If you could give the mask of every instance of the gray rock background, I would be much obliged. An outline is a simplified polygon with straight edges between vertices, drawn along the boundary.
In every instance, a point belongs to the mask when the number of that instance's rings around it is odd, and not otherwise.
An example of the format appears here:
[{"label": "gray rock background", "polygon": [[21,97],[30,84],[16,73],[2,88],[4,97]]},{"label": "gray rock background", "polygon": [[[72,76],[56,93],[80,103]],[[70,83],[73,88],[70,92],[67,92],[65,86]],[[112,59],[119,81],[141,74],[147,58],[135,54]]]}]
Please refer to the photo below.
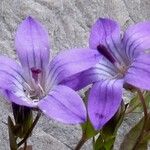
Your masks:
[{"label": "gray rock background", "polygon": [[[14,37],[17,26],[26,16],[30,15],[36,18],[42,22],[48,30],[50,36],[53,55],[61,50],[76,47],[84,47],[88,46],[88,41],[89,31],[91,26],[97,18],[102,17],[109,17],[114,19],[118,21],[121,25],[123,30],[130,24],[145,20],[150,19],[150,0],[0,0],[0,54],[8,55],[13,58],[16,58],[14,46]],[[68,126],[46,118],[47,117],[42,116],[34,132],[32,137],[29,142],[34,144],[33,150],[70,150],[75,146],[79,139],[81,135],[81,131],[79,126]],[[10,106],[6,101],[1,98],[0,101],[0,150],[9,150],[7,127],[3,122],[7,122],[7,116],[11,114],[11,110]],[[135,114],[127,118],[120,129],[118,133],[119,137],[115,145],[115,150],[119,150],[119,145],[124,136],[131,127],[137,120],[139,116]],[[88,146],[84,146],[83,149],[88,150],[92,150],[92,148]]]}]

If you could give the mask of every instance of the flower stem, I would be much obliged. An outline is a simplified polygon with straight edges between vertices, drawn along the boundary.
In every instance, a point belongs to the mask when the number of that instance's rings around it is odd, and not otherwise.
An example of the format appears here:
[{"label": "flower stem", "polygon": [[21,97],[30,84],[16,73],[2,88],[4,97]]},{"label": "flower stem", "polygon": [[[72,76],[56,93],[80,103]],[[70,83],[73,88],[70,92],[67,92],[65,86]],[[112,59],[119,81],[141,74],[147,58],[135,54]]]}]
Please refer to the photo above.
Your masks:
[{"label": "flower stem", "polygon": [[27,139],[24,144],[24,150],[26,150],[27,146]]},{"label": "flower stem", "polygon": [[142,93],[138,88],[137,91],[137,92],[139,96],[139,98],[143,107],[144,114],[145,120],[146,121],[148,117],[147,107],[145,101],[145,100]]},{"label": "flower stem", "polygon": [[82,137],[76,146],[74,150],[80,150],[81,148],[87,140],[86,135],[83,131]]},{"label": "flower stem", "polygon": [[144,121],[142,129],[137,141],[135,145],[132,150],[136,150],[138,146],[138,145],[141,141],[143,137],[145,128],[147,123],[148,117],[147,107],[145,101],[144,96],[143,98],[143,93],[138,89],[137,88],[137,92],[139,96],[139,98],[143,107],[144,115]]},{"label": "flower stem", "polygon": [[40,113],[39,111],[31,127],[28,131],[24,137],[22,141],[21,141],[17,144],[19,148],[22,144],[26,143],[28,138],[33,130],[39,119],[41,115],[41,111]]}]

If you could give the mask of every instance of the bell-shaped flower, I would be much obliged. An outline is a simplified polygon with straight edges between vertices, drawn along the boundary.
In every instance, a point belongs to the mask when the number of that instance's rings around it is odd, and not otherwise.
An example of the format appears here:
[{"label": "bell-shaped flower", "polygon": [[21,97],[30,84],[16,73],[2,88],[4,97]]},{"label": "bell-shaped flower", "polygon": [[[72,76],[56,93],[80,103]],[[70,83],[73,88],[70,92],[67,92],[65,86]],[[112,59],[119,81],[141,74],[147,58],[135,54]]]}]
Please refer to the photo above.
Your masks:
[{"label": "bell-shaped flower", "polygon": [[82,100],[78,94],[70,88],[64,85],[60,84],[65,78],[88,69],[98,62],[100,57],[99,53],[88,48],[86,49],[75,49],[69,50],[62,52],[50,61],[49,54],[50,56],[50,49],[47,31],[43,27],[39,22],[31,17],[29,17],[23,21],[18,28],[16,35],[15,42],[16,50],[19,57],[20,63],[18,63],[14,60],[4,56],[0,56],[0,84],[1,92],[6,98],[9,101],[19,105],[39,109],[47,116],[62,122],[72,124],[81,123],[86,120],[86,109],[84,104]]},{"label": "bell-shaped flower", "polygon": [[96,22],[92,27],[89,42],[89,47],[98,51],[103,56],[100,60],[95,66],[88,70],[78,74],[66,79],[62,82],[76,90],[78,90],[91,83],[93,83],[89,96],[88,101],[88,114],[91,121],[93,125],[97,130],[102,128],[114,115],[117,111],[119,107],[122,100],[122,92],[123,88],[127,85],[131,85],[141,89],[150,90],[150,54],[148,54],[148,50],[150,47],[150,23],[149,21],[130,26],[122,37],[121,37],[119,25],[115,21],[105,18],[99,18]]}]

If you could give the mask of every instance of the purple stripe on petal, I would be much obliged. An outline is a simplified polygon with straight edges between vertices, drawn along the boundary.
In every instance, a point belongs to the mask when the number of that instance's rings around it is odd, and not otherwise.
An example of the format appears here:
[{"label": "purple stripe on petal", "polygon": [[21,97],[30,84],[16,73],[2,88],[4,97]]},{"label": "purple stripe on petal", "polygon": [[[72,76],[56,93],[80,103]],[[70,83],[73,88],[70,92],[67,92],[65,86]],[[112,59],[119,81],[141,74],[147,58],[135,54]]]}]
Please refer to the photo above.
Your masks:
[{"label": "purple stripe on petal", "polygon": [[[99,79],[99,75],[98,73],[94,73],[94,71],[92,67],[91,69],[84,71],[80,73],[74,75],[68,78],[67,78],[60,83],[61,84],[65,85],[77,91],[78,90],[82,89],[83,88],[92,83],[101,80]],[[105,73],[104,76],[106,77]]]},{"label": "purple stripe on petal", "polygon": [[123,80],[106,80],[104,81],[95,83],[92,88],[90,92],[88,103],[88,111],[89,117],[95,129],[98,130],[100,129],[114,116],[118,109],[120,105],[122,98],[122,92]]},{"label": "purple stripe on petal", "polygon": [[98,45],[102,45],[106,47],[106,48],[109,52],[113,58],[119,62],[126,60],[125,56],[124,58],[124,53],[122,52],[121,45],[120,32],[120,28],[118,24],[114,21],[110,19],[105,18],[101,18],[96,21],[96,22],[92,27],[90,36],[89,43],[90,48],[95,49],[97,49]]},{"label": "purple stripe on petal", "polygon": [[[150,41],[149,43],[150,35],[150,22],[148,21],[146,22],[138,23],[138,24],[130,26],[125,33],[123,39],[123,43],[125,51],[128,57],[132,58],[135,57],[135,52],[138,53],[148,49],[150,48]],[[132,51],[136,51],[134,52]]]},{"label": "purple stripe on petal", "polygon": [[8,74],[5,73],[5,74],[1,72],[0,75],[0,91],[3,96],[10,102],[13,102],[19,105],[30,107],[36,107],[36,103],[33,102],[29,99],[27,97],[24,92],[23,84],[19,83],[19,82],[15,80],[18,80]]},{"label": "purple stripe on petal", "polygon": [[31,107],[37,107],[37,103],[34,102],[30,100],[24,95],[23,96],[21,91],[20,93],[18,92],[17,96],[16,93],[14,93],[9,90],[4,90],[3,93],[4,91],[3,95],[4,93],[5,99],[6,97],[8,101],[9,99],[9,101],[22,106]]},{"label": "purple stripe on petal", "polygon": [[96,83],[95,82],[107,79],[110,79],[115,78],[116,74],[117,74],[117,70],[112,63],[109,62],[106,58],[102,58],[99,62],[99,63],[96,64],[95,67],[93,67],[85,71],[81,72],[77,74],[67,78],[62,81],[61,84],[64,84],[74,89],[75,90],[79,90],[92,83]]},{"label": "purple stripe on petal", "polygon": [[100,54],[96,51],[90,50],[92,49],[84,48],[86,49],[82,48],[84,49],[74,49],[66,51],[61,53],[53,59],[53,60],[50,65],[50,69],[49,73],[47,77],[47,87],[50,88],[50,85],[57,84],[58,84],[66,78],[73,75],[88,69],[95,65],[99,60],[101,58]]},{"label": "purple stripe on petal", "polygon": [[126,82],[132,85],[145,90],[150,90],[150,83],[149,85],[150,81],[150,55],[148,54],[146,55],[141,55],[135,59],[134,60],[134,61],[129,68],[125,76],[125,82]]},{"label": "purple stripe on petal", "polygon": [[8,101],[16,103],[16,104],[31,107],[35,107],[36,105],[36,104],[29,100],[26,96],[24,92],[24,88],[23,85],[28,83],[26,81],[23,77],[22,72],[23,72],[21,66],[18,64],[13,60],[4,56],[0,56],[0,90],[3,95]]},{"label": "purple stripe on petal", "polygon": [[47,116],[59,121],[64,122],[62,123],[73,124],[82,123],[86,121],[86,109],[84,104],[82,100],[77,93],[68,87],[60,85],[59,86],[55,86],[55,87],[48,95],[39,102],[38,106],[43,112]]},{"label": "purple stripe on petal", "polygon": [[29,17],[23,21],[18,28],[16,35],[15,43],[17,52],[18,55],[22,65],[24,67],[24,71],[26,75],[27,80],[29,81],[31,76],[31,68],[36,68],[41,70],[44,71],[47,66],[49,62],[49,48],[48,33],[38,21],[30,17]]},{"label": "purple stripe on petal", "polygon": [[12,81],[19,82],[17,83],[22,84],[22,82],[26,82],[22,74],[23,71],[22,70],[21,66],[18,64],[17,64],[15,60],[9,58],[4,56],[0,56],[0,67],[1,65],[0,70],[0,79],[5,79],[7,82],[7,80]]}]

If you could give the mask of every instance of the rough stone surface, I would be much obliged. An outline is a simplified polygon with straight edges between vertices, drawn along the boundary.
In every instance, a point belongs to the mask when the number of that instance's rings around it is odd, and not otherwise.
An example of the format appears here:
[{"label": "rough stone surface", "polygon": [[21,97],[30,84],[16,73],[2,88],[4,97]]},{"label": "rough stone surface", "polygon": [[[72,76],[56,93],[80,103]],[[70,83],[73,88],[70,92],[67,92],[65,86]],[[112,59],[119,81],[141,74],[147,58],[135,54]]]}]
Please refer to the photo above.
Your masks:
[{"label": "rough stone surface", "polygon": [[[16,58],[14,46],[14,37],[17,25],[27,16],[29,15],[33,16],[41,21],[45,26],[48,30],[50,37],[51,44],[52,50],[53,55],[61,50],[76,47],[84,47],[88,46],[88,41],[89,31],[91,26],[96,19],[100,17],[108,17],[116,19],[121,25],[123,30],[130,24],[148,19],[150,19],[150,0],[0,0],[0,54],[8,55],[13,58]],[[79,126],[68,126],[46,118],[47,117],[42,116],[39,123],[36,128],[30,141],[30,142],[34,144],[33,150],[67,150],[71,149],[75,146],[79,139],[81,135],[81,131]],[[8,103],[1,98],[0,101],[0,150],[9,150],[7,127],[3,122],[7,122],[7,116],[11,114],[11,109]],[[122,126],[119,131],[119,137],[117,141],[115,146],[115,150],[119,150],[119,145],[125,134],[137,120],[139,116],[135,115],[134,116],[127,118]],[[91,150],[92,148],[88,146],[84,146],[83,149],[87,150]]]}]

